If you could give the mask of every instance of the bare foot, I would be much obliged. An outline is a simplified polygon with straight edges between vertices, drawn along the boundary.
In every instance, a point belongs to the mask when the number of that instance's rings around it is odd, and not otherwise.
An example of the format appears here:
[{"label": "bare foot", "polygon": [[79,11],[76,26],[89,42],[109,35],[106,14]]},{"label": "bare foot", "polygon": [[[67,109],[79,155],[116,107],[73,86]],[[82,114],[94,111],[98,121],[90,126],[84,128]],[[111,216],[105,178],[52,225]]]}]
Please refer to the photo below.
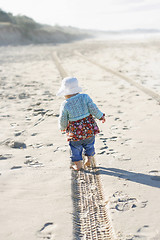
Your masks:
[{"label": "bare foot", "polygon": [[84,167],[91,167],[91,162],[87,161],[84,165],[86,166]]},{"label": "bare foot", "polygon": [[71,167],[72,169],[76,171],[78,171],[82,169],[82,161],[76,161],[76,163],[75,161],[73,165],[71,165]]},{"label": "bare foot", "polygon": [[87,161],[84,165],[86,166],[84,167],[91,167],[92,163],[92,162],[94,158],[93,156],[87,156],[88,160]]},{"label": "bare foot", "polygon": [[76,170],[74,171],[79,171],[79,170],[75,164],[73,165],[72,166],[71,164],[70,169]]}]

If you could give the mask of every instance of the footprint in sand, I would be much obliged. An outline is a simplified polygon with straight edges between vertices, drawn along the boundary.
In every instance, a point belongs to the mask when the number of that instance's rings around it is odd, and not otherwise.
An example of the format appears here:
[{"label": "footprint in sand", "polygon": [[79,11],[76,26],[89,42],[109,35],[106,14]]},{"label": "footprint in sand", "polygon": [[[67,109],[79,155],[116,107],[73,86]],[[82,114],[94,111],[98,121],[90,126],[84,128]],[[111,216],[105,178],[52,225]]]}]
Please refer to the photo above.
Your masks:
[{"label": "footprint in sand", "polygon": [[22,168],[22,166],[14,166],[10,169],[13,170],[14,170]]},{"label": "footprint in sand", "polygon": [[[113,154],[113,155],[117,153],[117,152],[113,150],[115,149],[108,149],[107,145],[106,147],[103,147],[99,150],[107,149],[103,151],[96,153],[99,155],[105,154],[108,155]],[[106,152],[106,150],[107,150],[107,151]]]},{"label": "footprint in sand", "polygon": [[11,95],[7,96],[8,99],[11,100],[16,99],[16,95]]},{"label": "footprint in sand", "polygon": [[150,230],[149,225],[145,225],[143,226],[137,230],[137,233],[133,235],[129,235],[125,237],[127,238],[124,239],[128,240],[143,239],[145,240],[150,239],[155,240],[153,239],[158,240],[160,239],[158,238],[151,238],[154,234],[150,232]]},{"label": "footprint in sand", "polygon": [[105,154],[107,152],[105,151],[101,151],[103,152],[98,152],[97,155]]},{"label": "footprint in sand", "polygon": [[118,130],[118,126],[117,125],[113,125],[109,128],[113,131]]},{"label": "footprint in sand", "polygon": [[108,138],[101,137],[100,140],[102,140],[103,143],[107,142],[107,140]]},{"label": "footprint in sand", "polygon": [[34,144],[30,144],[29,147],[31,147],[35,149],[36,149],[40,148],[44,146],[43,143],[36,143]]},{"label": "footprint in sand", "polygon": [[32,133],[31,136],[35,136],[39,134],[37,133]]},{"label": "footprint in sand", "polygon": [[6,160],[13,157],[13,155],[11,154],[2,154],[4,155],[0,155],[0,160]]},{"label": "footprint in sand", "polygon": [[129,126],[128,128],[126,125],[121,129],[124,130],[129,130]]},{"label": "footprint in sand", "polygon": [[4,115],[0,115],[0,118],[10,118],[11,116],[12,115],[5,114]]},{"label": "footprint in sand", "polygon": [[106,143],[108,141],[106,140],[111,141],[117,141],[118,136],[117,138],[117,136],[113,136],[109,138],[101,137],[100,138],[100,139],[103,143],[104,145],[105,146],[100,148],[101,152],[96,153],[99,154],[106,154],[106,155],[118,153],[115,151],[113,150],[115,149],[109,149]]},{"label": "footprint in sand", "polygon": [[136,205],[129,202],[124,202],[126,203],[118,203],[115,207],[116,210],[121,211],[127,211],[131,208],[135,208],[136,206]]},{"label": "footprint in sand", "polygon": [[122,121],[119,117],[115,117],[114,120],[117,121]]},{"label": "footprint in sand", "polygon": [[28,93],[22,92],[24,93],[21,93],[18,95],[19,99],[25,99],[30,98],[30,95]]},{"label": "footprint in sand", "polygon": [[99,133],[99,136],[104,136],[104,134],[103,133]]},{"label": "footprint in sand", "polygon": [[26,144],[23,142],[19,142],[9,139],[6,140],[2,143],[11,148],[19,149],[22,149],[27,148]]},{"label": "footprint in sand", "polygon": [[25,164],[29,167],[43,167],[44,166],[42,162],[41,164],[37,159],[33,157],[33,158],[30,156],[26,156],[27,160],[23,163]]},{"label": "footprint in sand", "polygon": [[138,207],[141,208],[147,207],[146,206],[148,201],[142,201],[142,202],[137,200],[136,198],[132,197],[130,197],[126,194],[120,191],[118,191],[114,193],[112,198],[111,201],[111,208],[116,210],[118,211],[122,211],[122,212],[124,211],[133,210]]},{"label": "footprint in sand", "polygon": [[66,146],[61,147],[63,146],[55,147],[57,148],[52,151],[54,152],[61,151],[62,152],[66,152],[68,147],[68,145],[64,145]]},{"label": "footprint in sand", "polygon": [[109,138],[105,138],[101,137],[100,140],[102,140],[103,143],[106,143],[108,141],[106,140],[113,141],[117,141],[118,136],[117,138],[117,136],[113,136]]},{"label": "footprint in sand", "polygon": [[39,230],[37,234],[39,238],[51,240],[55,239],[54,236],[54,224],[51,222],[47,222],[49,223],[45,223],[43,227]]},{"label": "footprint in sand", "polygon": [[[158,234],[157,236],[157,232],[154,230],[156,229],[154,229],[148,225],[145,225],[143,226],[137,230],[137,234],[135,236],[136,238],[145,239],[159,240],[160,239],[156,237],[158,236],[160,235]],[[154,235],[155,237],[153,237]]]},{"label": "footprint in sand", "polygon": [[117,141],[118,136],[117,138],[117,136],[113,136],[108,139],[111,141]]},{"label": "footprint in sand", "polygon": [[22,130],[24,131],[18,131],[16,130],[14,135],[15,135],[16,137],[21,135],[26,131]]},{"label": "footprint in sand", "polygon": [[103,146],[105,147],[100,148],[100,150],[108,149],[108,146]]},{"label": "footprint in sand", "polygon": [[137,232],[141,232],[145,231],[150,227],[148,225],[144,225],[144,226],[138,229]]},{"label": "footprint in sand", "polygon": [[38,109],[34,109],[33,117],[34,116],[43,115],[41,116],[45,115],[48,110],[46,110],[42,108],[36,108]]},{"label": "footprint in sand", "polygon": [[116,210],[121,211],[127,211],[129,210],[137,207],[137,199],[135,198],[129,198],[126,194],[126,197],[124,194],[122,197],[121,195],[118,199],[117,203],[115,207]]}]

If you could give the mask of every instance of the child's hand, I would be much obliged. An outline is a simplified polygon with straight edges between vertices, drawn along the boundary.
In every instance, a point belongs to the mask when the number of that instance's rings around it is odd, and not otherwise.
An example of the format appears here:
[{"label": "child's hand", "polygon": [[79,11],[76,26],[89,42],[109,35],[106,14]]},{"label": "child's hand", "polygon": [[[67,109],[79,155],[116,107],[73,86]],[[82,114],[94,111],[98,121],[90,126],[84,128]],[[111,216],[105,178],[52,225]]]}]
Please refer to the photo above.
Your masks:
[{"label": "child's hand", "polygon": [[105,117],[103,117],[102,122],[103,123],[107,122],[106,121]]},{"label": "child's hand", "polygon": [[103,122],[101,123],[105,123],[106,119],[105,118],[105,114],[103,114],[103,116],[98,120],[100,120]]},{"label": "child's hand", "polygon": [[74,134],[72,133],[67,133],[67,141],[69,141],[73,139]]}]

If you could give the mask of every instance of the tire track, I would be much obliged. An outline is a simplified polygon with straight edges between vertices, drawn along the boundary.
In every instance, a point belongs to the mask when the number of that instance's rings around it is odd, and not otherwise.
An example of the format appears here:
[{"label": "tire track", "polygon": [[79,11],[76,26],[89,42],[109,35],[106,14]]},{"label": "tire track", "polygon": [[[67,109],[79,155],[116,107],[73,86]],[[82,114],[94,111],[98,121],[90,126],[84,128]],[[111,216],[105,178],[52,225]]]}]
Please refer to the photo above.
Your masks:
[{"label": "tire track", "polygon": [[113,71],[113,70],[106,67],[100,64],[95,61],[88,58],[79,52],[78,51],[74,51],[75,55],[76,55],[89,62],[97,66],[106,71],[111,73],[112,74],[117,76],[122,79],[126,81],[140,90],[154,99],[160,104],[160,95],[151,90],[136,82],[130,78],[115,71]]},{"label": "tire track", "polygon": [[74,239],[97,240],[113,240],[114,238],[113,230],[110,221],[106,208],[103,194],[102,185],[98,169],[94,160],[91,167],[86,170],[77,172],[72,170],[72,195],[74,210],[73,214],[74,220]]},{"label": "tire track", "polygon": [[[87,240],[115,240],[114,236],[113,231],[109,217],[106,208],[103,194],[102,185],[98,169],[94,160],[92,163],[92,167],[85,170],[80,171],[76,171],[72,170],[72,189],[73,211],[73,230],[74,234],[73,239],[80,240],[80,239]],[[66,77],[68,75],[64,69],[55,51],[52,56],[56,66],[59,71],[62,78]]]},{"label": "tire track", "polygon": [[64,78],[68,76],[68,74],[64,69],[58,56],[57,57],[57,52],[54,52],[52,55],[53,61],[54,61],[57,68],[62,78]]}]

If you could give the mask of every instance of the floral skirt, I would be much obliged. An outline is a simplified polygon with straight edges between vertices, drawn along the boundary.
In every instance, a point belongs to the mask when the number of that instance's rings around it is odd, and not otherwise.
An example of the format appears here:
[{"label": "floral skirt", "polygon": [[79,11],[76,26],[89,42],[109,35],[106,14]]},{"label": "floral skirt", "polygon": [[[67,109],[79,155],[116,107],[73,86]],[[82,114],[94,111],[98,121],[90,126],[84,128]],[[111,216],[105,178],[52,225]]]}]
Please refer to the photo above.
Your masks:
[{"label": "floral skirt", "polygon": [[93,117],[94,116],[90,115],[89,116],[79,120],[75,121],[70,121],[69,123],[66,131],[67,133],[72,135],[71,141],[77,141],[82,140],[87,138],[92,137],[100,132],[96,122]]}]

